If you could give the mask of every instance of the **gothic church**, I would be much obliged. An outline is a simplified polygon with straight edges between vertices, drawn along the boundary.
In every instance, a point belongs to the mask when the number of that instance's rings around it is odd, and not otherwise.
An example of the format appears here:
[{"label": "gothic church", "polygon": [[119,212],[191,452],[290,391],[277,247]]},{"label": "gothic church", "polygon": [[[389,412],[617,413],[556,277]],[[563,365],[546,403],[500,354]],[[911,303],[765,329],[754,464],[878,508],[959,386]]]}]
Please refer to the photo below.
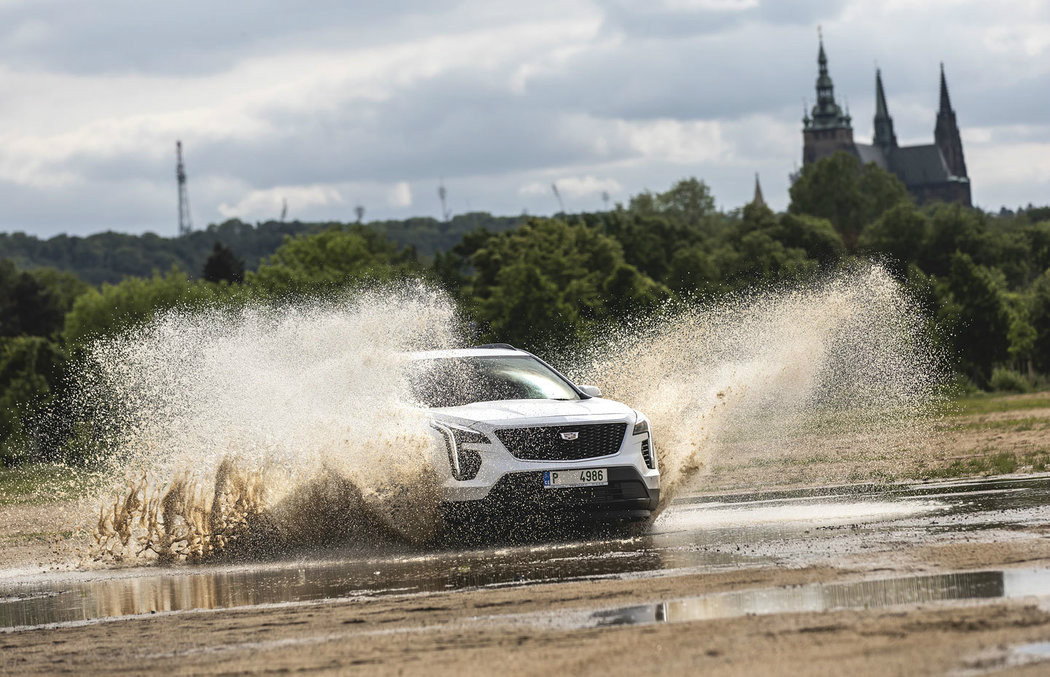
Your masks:
[{"label": "gothic church", "polygon": [[918,203],[933,201],[956,202],[971,206],[971,188],[965,164],[959,130],[951,106],[942,63],[940,77],[940,103],[934,134],[934,143],[930,145],[899,146],[894,132],[893,121],[888,112],[880,71],[876,69],[876,106],[873,144],[854,143],[850,114],[839,107],[834,98],[832,81],[828,73],[826,53],[821,38],[818,57],[819,75],[816,83],[817,101],[810,114],[803,117],[803,164],[810,164],[837,151],[850,153],[863,163],[872,162],[897,176]]}]

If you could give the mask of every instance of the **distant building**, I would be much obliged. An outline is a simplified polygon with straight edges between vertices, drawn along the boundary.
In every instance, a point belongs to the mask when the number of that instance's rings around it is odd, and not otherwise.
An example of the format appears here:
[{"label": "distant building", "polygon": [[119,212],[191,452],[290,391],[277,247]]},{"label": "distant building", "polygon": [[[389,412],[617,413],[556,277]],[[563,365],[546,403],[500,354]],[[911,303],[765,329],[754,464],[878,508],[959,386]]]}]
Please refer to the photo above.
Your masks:
[{"label": "distant building", "polygon": [[756,206],[767,206],[763,196],[762,190],[760,185],[758,173],[756,171],[755,178],[754,195],[750,204]]},{"label": "distant building", "polygon": [[803,165],[810,164],[837,151],[850,153],[864,163],[872,162],[897,176],[918,203],[937,200],[971,205],[971,188],[967,174],[959,131],[951,105],[942,63],[940,77],[940,103],[934,134],[934,144],[899,147],[887,105],[880,71],[876,70],[876,106],[873,143],[869,145],[854,142],[850,115],[839,107],[834,98],[832,81],[828,72],[825,50],[821,38],[818,57],[819,73],[816,83],[817,101],[810,114],[803,115]]}]

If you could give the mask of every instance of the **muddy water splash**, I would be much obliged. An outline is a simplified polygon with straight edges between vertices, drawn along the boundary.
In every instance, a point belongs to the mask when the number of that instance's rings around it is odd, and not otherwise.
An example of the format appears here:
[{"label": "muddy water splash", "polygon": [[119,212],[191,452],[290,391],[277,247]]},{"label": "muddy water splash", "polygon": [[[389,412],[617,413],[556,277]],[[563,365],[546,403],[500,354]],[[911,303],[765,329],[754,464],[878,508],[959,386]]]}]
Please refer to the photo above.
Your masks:
[{"label": "muddy water splash", "polygon": [[84,371],[81,390],[101,415],[97,423],[116,474],[126,478],[100,507],[95,535],[97,556],[117,559],[138,556],[198,559],[236,550],[348,538],[426,540],[435,532],[439,492],[431,462],[432,441],[424,411],[408,407],[400,355],[404,350],[454,346],[455,312],[447,298],[419,286],[399,290],[365,292],[346,302],[319,302],[282,307],[167,313],[142,329],[96,344]]},{"label": "muddy water splash", "polygon": [[714,304],[675,310],[655,319],[635,322],[618,336],[588,352],[574,375],[582,382],[597,383],[607,395],[638,408],[651,418],[662,476],[662,507],[715,463],[784,461],[803,452],[812,456],[841,453],[844,445],[853,456],[869,449],[891,454],[894,446],[912,442],[927,429],[941,375],[938,357],[924,336],[923,317],[899,285],[882,267],[865,265],[812,284],[777,292],[751,293]]},{"label": "muddy water splash", "polygon": [[[365,292],[351,302],[167,314],[140,330],[97,344],[83,377],[84,391],[102,414],[98,427],[123,482],[99,508],[96,535],[98,556],[124,558],[140,555],[195,559],[251,548],[390,538],[425,542],[437,529],[439,490],[431,460],[432,443],[424,412],[408,407],[399,354],[407,350],[461,345],[453,305],[442,295],[414,286],[397,292]],[[939,378],[936,356],[922,336],[923,319],[895,281],[880,267],[863,267],[796,289],[751,294],[637,321],[622,334],[576,358],[573,375],[650,415],[663,478],[663,506],[714,464],[788,460],[798,454],[885,451],[922,433]]]}]

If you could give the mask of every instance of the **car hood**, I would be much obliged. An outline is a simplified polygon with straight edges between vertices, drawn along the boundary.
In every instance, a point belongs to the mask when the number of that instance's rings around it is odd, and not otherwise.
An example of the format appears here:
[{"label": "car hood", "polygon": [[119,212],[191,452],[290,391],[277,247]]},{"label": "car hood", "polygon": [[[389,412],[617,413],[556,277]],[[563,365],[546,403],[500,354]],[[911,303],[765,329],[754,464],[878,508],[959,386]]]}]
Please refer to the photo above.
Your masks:
[{"label": "car hood", "polygon": [[432,414],[436,417],[468,425],[476,422],[498,427],[510,424],[572,423],[595,419],[616,419],[634,421],[635,414],[631,408],[621,403],[601,398],[590,398],[585,400],[511,400],[473,403],[463,406],[431,409]]}]

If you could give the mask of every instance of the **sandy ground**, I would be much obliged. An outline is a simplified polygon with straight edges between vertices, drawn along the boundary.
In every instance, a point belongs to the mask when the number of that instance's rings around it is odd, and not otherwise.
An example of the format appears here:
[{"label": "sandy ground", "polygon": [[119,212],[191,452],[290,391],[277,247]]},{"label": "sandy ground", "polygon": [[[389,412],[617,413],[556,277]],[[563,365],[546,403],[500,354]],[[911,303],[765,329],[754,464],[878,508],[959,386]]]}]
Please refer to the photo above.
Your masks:
[{"label": "sandy ground", "polygon": [[[622,579],[604,579],[283,606],[157,615],[77,626],[0,634],[0,674],[107,673],[151,673],[192,674],[305,672],[389,674],[615,674],[810,675],[1048,674],[1050,663],[1023,665],[1005,657],[1009,646],[1050,640],[1050,608],[1034,599],[944,603],[903,608],[747,616],[739,618],[582,629],[521,623],[517,614],[582,610],[659,602],[714,592],[925,573],[1012,567],[1050,568],[1050,526],[1024,529],[1008,542],[964,541],[938,545],[895,546],[872,558],[865,553],[833,563],[796,568],[764,567],[695,573],[665,572]],[[842,456],[798,457],[776,466],[742,455],[717,460],[706,484],[711,491],[756,487],[813,485],[883,477],[898,480],[963,459],[1005,451],[1021,454],[1050,449],[1050,408],[947,419],[937,424],[915,449],[851,454],[844,443]],[[73,502],[0,507],[0,568],[67,566],[88,543],[93,510]],[[56,514],[63,528],[55,533]]]},{"label": "sandy ground", "polygon": [[[790,449],[781,449],[772,457],[759,445],[748,444],[726,445],[715,453],[710,474],[702,479],[706,491],[735,491],[752,487],[813,486],[841,483],[876,481],[892,482],[926,477],[930,472],[949,467],[952,463],[984,458],[1003,453],[1023,456],[1037,452],[1050,453],[1050,408],[1036,408],[963,416],[951,416],[931,422],[925,428],[890,446],[858,443],[854,437],[847,435],[821,437],[819,444],[809,444],[804,441]],[[1022,401],[1036,397],[1045,398],[1047,393],[1036,395],[1019,395],[1004,399]]]},{"label": "sandy ground", "polygon": [[91,541],[90,533],[97,507],[93,501],[85,499],[60,501],[41,504],[19,504],[0,507],[0,569],[6,569],[27,567],[53,569],[60,569],[78,565],[86,559]]},{"label": "sandy ground", "polygon": [[[856,579],[867,573],[857,569],[810,567],[799,569],[768,568],[621,580],[598,580],[274,608],[175,614],[30,632],[0,634],[0,673],[21,674],[124,672],[190,674],[359,671],[377,674],[623,674],[638,673],[741,675],[766,674],[893,674],[906,675],[957,674],[999,664],[1004,646],[1050,639],[1050,612],[1027,600],[982,604],[955,603],[892,610],[797,613],[715,620],[575,630],[505,621],[520,614],[636,604],[722,591]],[[1041,539],[976,548],[966,544],[901,552],[898,573],[938,570],[961,563],[982,568],[1010,565],[1050,566],[1050,539]],[[1016,674],[1045,674],[1045,665],[1013,668]]]}]

